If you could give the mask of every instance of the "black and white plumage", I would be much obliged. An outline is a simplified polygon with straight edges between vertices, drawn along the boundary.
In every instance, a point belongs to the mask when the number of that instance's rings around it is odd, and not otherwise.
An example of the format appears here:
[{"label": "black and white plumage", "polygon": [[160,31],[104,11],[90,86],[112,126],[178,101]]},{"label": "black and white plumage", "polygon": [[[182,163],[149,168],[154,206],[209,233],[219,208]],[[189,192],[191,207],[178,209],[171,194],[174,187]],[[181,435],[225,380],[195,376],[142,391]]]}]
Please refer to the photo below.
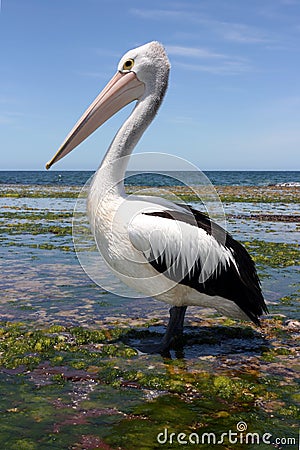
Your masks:
[{"label": "black and white plumage", "polygon": [[[203,264],[201,254],[195,260],[192,266],[182,278],[182,273],[178,273],[179,265],[170,270],[174,266],[174,262],[168,258],[165,252],[160,253],[156,258],[153,248],[149,256],[149,262],[157,271],[165,273],[165,275],[201,293],[210,296],[215,296],[227,299],[235,303],[256,325],[260,324],[259,317],[265,312],[267,312],[259,281],[253,260],[245,249],[240,243],[233,239],[229,233],[225,232],[225,243],[223,239],[224,230],[214,222],[213,224],[208,216],[193,208],[189,208],[195,220],[190,221],[189,215],[184,212],[177,212],[167,210],[150,213],[144,213],[152,216],[161,217],[167,220],[173,220],[182,221],[187,223],[191,222],[191,226],[197,227],[206,233],[206,245],[211,247],[214,245],[219,247],[219,253],[223,254],[224,258],[218,256],[219,262],[215,264],[215,268],[207,279],[203,280],[199,279],[199,275],[203,270]],[[218,239],[218,235],[212,236],[212,227],[219,232],[221,239]]]},{"label": "black and white plumage", "polygon": [[47,168],[67,154],[117,111],[133,100],[137,100],[135,108],[117,133],[93,179],[88,198],[88,216],[98,248],[113,272],[125,283],[148,296],[156,298],[172,305],[167,332],[158,351],[167,350],[175,336],[182,332],[184,316],[187,306],[192,305],[212,307],[229,316],[250,320],[259,325],[259,316],[267,311],[253,261],[243,246],[236,241],[224,230],[204,214],[185,205],[176,204],[162,198],[139,196],[125,196],[124,179],[129,157],[136,144],[154,117],[163,99],[167,86],[170,65],[163,47],[158,42],[152,42],[127,53],[120,61],[117,73],[99,95],[77,123],[51,161],[47,164]]}]

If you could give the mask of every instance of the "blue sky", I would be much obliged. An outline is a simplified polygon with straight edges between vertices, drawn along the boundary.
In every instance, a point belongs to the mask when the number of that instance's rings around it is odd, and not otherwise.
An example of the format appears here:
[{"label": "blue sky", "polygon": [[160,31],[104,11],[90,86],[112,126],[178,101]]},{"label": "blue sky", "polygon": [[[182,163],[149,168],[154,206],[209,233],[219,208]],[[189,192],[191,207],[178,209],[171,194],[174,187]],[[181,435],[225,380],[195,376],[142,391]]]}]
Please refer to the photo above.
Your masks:
[{"label": "blue sky", "polygon": [[[196,1],[90,0],[2,0],[0,17],[1,51],[0,82],[0,132],[1,170],[43,170],[46,163],[55,152],[78,118],[115,72],[119,58],[129,49],[152,40],[158,40],[166,46],[172,66],[168,93],[158,115],[138,145],[136,151],[157,151],[182,156],[204,170],[300,170],[300,0],[200,0]],[[53,170],[92,170],[97,168],[104,153],[119,126],[133,107],[129,105],[99,129],[85,142],[55,166]]]}]

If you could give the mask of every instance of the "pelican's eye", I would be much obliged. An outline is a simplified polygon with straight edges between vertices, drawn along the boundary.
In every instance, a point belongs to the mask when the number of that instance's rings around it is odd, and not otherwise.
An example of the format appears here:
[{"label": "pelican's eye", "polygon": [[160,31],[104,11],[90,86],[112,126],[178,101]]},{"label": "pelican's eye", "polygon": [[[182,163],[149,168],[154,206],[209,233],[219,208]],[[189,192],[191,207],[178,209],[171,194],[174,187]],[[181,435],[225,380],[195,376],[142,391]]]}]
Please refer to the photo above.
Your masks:
[{"label": "pelican's eye", "polygon": [[133,68],[134,64],[134,60],[133,59],[129,59],[125,61],[123,65],[123,70],[131,70]]}]

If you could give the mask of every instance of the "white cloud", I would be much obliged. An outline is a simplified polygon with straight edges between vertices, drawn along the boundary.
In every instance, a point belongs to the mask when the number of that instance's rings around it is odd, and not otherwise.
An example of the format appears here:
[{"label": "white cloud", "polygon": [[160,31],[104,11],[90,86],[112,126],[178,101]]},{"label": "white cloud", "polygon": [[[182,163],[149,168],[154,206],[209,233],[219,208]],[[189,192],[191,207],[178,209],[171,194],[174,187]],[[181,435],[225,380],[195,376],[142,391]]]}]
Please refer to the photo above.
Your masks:
[{"label": "white cloud", "polygon": [[182,58],[186,57],[190,59],[192,58],[209,62],[207,63],[198,64],[180,61],[175,61],[175,64],[181,68],[193,71],[204,72],[221,75],[236,75],[245,72],[254,71],[247,59],[218,53],[205,48],[189,47],[170,45],[166,47],[169,55],[178,56]]},{"label": "white cloud", "polygon": [[19,117],[23,117],[24,115],[23,113],[15,112],[9,112],[3,111],[5,112],[0,112],[0,124],[4,125],[11,124],[15,123]]},{"label": "white cloud", "polygon": [[242,23],[238,23],[226,21],[222,21],[212,18],[208,15],[195,11],[180,9],[140,9],[136,8],[131,10],[131,13],[141,18],[151,20],[179,20],[200,25],[207,28],[216,35],[220,36],[224,39],[233,42],[243,44],[268,44],[277,42],[279,40],[274,36],[262,29]]},{"label": "white cloud", "polygon": [[247,72],[253,71],[253,68],[248,64],[238,61],[224,61],[223,63],[211,64],[196,64],[182,63],[180,62],[175,64],[184,69],[199,72],[205,72],[210,73],[216,75],[236,75]]},{"label": "white cloud", "polygon": [[224,39],[235,42],[240,43],[250,44],[269,43],[274,42],[274,40],[267,36],[265,32],[254,27],[251,27],[247,25],[234,23],[224,22],[217,23],[219,31],[222,35]]},{"label": "white cloud", "polygon": [[167,45],[166,47],[168,54],[173,55],[187,57],[193,57],[207,59],[220,59],[227,58],[227,56],[219,53],[216,53],[207,49],[203,48],[191,47],[179,46],[171,45]]}]

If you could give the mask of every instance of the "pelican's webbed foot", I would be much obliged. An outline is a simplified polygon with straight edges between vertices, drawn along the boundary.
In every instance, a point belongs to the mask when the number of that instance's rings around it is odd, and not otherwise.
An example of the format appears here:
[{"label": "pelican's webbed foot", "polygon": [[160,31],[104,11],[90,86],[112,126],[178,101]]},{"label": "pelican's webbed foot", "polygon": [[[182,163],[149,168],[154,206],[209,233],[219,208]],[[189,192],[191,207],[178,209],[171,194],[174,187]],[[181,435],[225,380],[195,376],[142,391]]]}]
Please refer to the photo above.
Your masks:
[{"label": "pelican's webbed foot", "polygon": [[157,344],[142,344],[137,346],[138,350],[139,350],[145,353],[159,353],[163,355],[167,354],[172,347],[179,343],[182,337],[183,333],[183,329],[184,319],[187,307],[185,306],[173,306],[170,310],[170,317],[165,334],[161,342]]}]

